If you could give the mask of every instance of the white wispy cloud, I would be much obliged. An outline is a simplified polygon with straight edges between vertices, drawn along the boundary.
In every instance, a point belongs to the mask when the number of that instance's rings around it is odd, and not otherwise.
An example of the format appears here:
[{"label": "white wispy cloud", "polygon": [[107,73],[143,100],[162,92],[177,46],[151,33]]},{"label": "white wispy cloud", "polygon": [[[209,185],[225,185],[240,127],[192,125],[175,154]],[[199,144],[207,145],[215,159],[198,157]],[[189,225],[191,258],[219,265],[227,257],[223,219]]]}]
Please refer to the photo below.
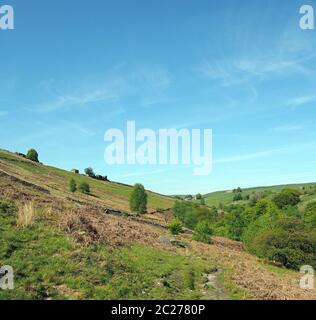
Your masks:
[{"label": "white wispy cloud", "polygon": [[51,98],[47,101],[30,108],[34,111],[45,113],[68,108],[76,108],[96,104],[103,104],[120,103],[121,100],[127,97],[134,97],[138,98],[140,107],[150,107],[165,99],[164,93],[170,86],[172,77],[168,70],[158,67],[152,66],[148,67],[140,67],[135,70],[130,70],[124,63],[108,71],[101,81],[88,79],[80,81],[76,84],[71,84],[70,89],[65,86],[60,89],[60,85],[54,85],[54,80],[44,81],[39,85],[47,94]]},{"label": "white wispy cloud", "polygon": [[51,101],[47,102],[48,103],[41,104],[35,107],[35,110],[42,112],[49,112],[57,110],[62,108],[74,106],[78,107],[86,105],[93,103],[100,102],[112,101],[116,99],[116,96],[112,93],[106,88],[102,89],[98,89],[94,91],[80,94],[68,94],[57,96]]},{"label": "white wispy cloud", "polygon": [[282,56],[278,57],[271,56],[250,58],[238,58],[230,60],[204,61],[195,69],[198,73],[207,79],[219,81],[222,86],[229,86],[242,84],[254,78],[262,78],[272,74],[283,74],[287,72],[293,72],[308,73],[309,71],[304,65],[303,63],[316,57],[311,55],[303,58],[286,58]]},{"label": "white wispy cloud", "polygon": [[291,153],[306,149],[315,148],[316,144],[316,142],[311,141],[313,142],[310,142],[294,145],[276,148],[250,153],[222,158],[216,159],[214,160],[214,164],[219,163],[231,163],[235,162],[244,161],[261,158],[278,155]]},{"label": "white wispy cloud", "polygon": [[289,106],[293,107],[297,107],[311,103],[316,101],[316,95],[305,95],[307,96],[302,96],[291,99],[286,102],[286,105]]}]

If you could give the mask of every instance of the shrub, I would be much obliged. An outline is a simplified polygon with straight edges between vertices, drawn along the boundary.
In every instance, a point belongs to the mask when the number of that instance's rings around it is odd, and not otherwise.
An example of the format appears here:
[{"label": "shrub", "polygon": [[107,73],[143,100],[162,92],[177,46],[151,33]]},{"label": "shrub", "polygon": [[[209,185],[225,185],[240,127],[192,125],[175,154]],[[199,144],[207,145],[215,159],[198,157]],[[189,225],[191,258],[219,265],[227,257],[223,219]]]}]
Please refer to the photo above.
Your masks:
[{"label": "shrub", "polygon": [[32,149],[28,150],[26,157],[26,158],[35,162],[39,162],[38,158],[38,154],[36,150],[35,149]]},{"label": "shrub", "polygon": [[241,240],[243,233],[246,228],[248,224],[248,220],[245,215],[243,211],[243,208],[237,207],[236,207],[225,217],[225,221],[227,229],[227,233],[228,237],[232,239],[237,241]]},{"label": "shrub", "polygon": [[147,194],[143,185],[141,184],[135,184],[129,199],[130,209],[132,212],[136,212],[138,214],[142,214],[146,213],[147,209]]},{"label": "shrub", "polygon": [[236,193],[233,198],[233,200],[234,202],[243,200],[242,194],[240,193]]},{"label": "shrub", "polygon": [[175,218],[170,222],[170,224],[168,226],[169,231],[174,235],[176,235],[182,232],[182,225],[179,219]]},{"label": "shrub", "polygon": [[69,191],[73,193],[77,191],[77,185],[74,179],[70,179],[69,184]]},{"label": "shrub", "polygon": [[200,221],[196,226],[194,230],[193,236],[193,240],[198,241],[209,244],[212,243],[211,236],[213,233],[213,231],[209,223],[205,221]]},{"label": "shrub", "polygon": [[286,267],[298,270],[301,266],[307,264],[316,267],[316,255],[315,251],[316,243],[316,232],[309,232],[301,219],[294,217],[287,217],[276,220],[272,227],[261,232],[254,237],[252,246],[256,249],[256,251],[259,256],[268,258]]},{"label": "shrub", "polygon": [[199,192],[196,196],[196,200],[201,200],[202,198],[202,196]]},{"label": "shrub", "polygon": [[90,187],[88,183],[84,182],[79,185],[79,189],[82,193],[89,194],[90,192]]},{"label": "shrub", "polygon": [[297,205],[300,201],[300,192],[294,189],[287,188],[283,190],[282,191],[282,192],[274,196],[273,200],[276,205],[281,209],[285,208],[287,206],[293,206]]},{"label": "shrub", "polygon": [[25,228],[32,225],[34,221],[35,215],[35,210],[33,202],[29,202],[21,206],[18,211],[17,222],[17,226],[20,228]]},{"label": "shrub", "polygon": [[249,202],[251,206],[254,206],[257,202],[259,200],[263,198],[264,197],[262,193],[258,192],[251,194],[249,198]]},{"label": "shrub", "polygon": [[0,214],[6,214],[10,215],[15,213],[17,209],[15,205],[12,201],[8,200],[0,200]]}]

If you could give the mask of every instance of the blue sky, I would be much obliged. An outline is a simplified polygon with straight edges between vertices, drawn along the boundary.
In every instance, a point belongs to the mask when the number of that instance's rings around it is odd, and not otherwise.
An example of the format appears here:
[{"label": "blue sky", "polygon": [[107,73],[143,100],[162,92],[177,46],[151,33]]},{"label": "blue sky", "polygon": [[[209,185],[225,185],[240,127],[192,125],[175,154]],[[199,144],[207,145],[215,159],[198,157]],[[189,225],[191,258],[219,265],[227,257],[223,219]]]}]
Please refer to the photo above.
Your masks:
[{"label": "blue sky", "polygon": [[[0,31],[0,147],[22,153],[32,146],[39,151],[41,161],[64,169],[92,167],[100,174],[107,174],[110,179],[132,184],[140,181],[148,188],[165,194],[207,192],[238,187],[316,181],[316,133],[315,124],[316,108],[316,30],[303,31],[299,27],[299,7],[304,4],[316,4],[310,1],[282,0],[220,0],[168,0],[109,1],[47,0],[0,0],[0,4],[13,4],[15,11],[15,31]],[[126,120],[135,120],[138,129],[145,128],[209,128],[213,129],[213,170],[210,176],[193,176],[192,168],[187,166],[106,166],[103,157],[105,147],[104,132],[111,128],[126,129]]]}]

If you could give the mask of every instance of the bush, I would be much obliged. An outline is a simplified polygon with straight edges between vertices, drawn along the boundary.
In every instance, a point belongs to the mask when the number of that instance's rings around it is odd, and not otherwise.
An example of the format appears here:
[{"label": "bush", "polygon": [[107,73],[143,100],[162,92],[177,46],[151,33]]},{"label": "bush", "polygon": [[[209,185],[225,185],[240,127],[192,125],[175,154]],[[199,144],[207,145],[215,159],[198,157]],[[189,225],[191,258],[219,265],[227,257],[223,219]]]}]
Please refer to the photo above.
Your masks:
[{"label": "bush", "polygon": [[212,243],[211,237],[213,233],[213,231],[209,223],[205,221],[200,221],[196,226],[194,230],[193,236],[193,240],[198,241],[209,244]]},{"label": "bush", "polygon": [[287,206],[293,206],[297,205],[300,201],[300,192],[294,189],[287,188],[283,190],[281,190],[283,191],[275,196],[274,196],[273,200],[276,205],[281,209],[285,208]]},{"label": "bush", "polygon": [[32,149],[28,150],[26,157],[28,159],[35,162],[39,162],[38,158],[38,154],[36,150],[35,149]]},{"label": "bush", "polygon": [[79,189],[82,193],[89,194],[90,192],[90,187],[88,183],[84,182],[79,185]]},{"label": "bush", "polygon": [[249,198],[249,202],[251,206],[254,206],[257,202],[259,200],[263,198],[264,197],[262,193],[258,192],[251,194]]},{"label": "bush", "polygon": [[247,226],[248,225],[248,221],[245,216],[242,208],[238,207],[234,209],[225,217],[225,221],[227,229],[227,233],[228,237],[234,240],[240,241],[242,237],[243,233]]},{"label": "bush", "polygon": [[196,200],[201,200],[202,198],[202,196],[199,192],[196,196]]},{"label": "bush", "polygon": [[240,193],[236,193],[233,198],[233,200],[234,202],[243,200],[242,194]]},{"label": "bush", "polygon": [[281,218],[276,221],[271,228],[266,229],[254,237],[252,246],[256,249],[256,252],[259,256],[268,258],[273,261],[280,264],[285,267],[298,270],[303,265],[310,265],[316,268],[316,254],[315,250],[316,244],[316,232],[309,232],[301,219],[293,217],[287,217],[285,218]]},{"label": "bush", "polygon": [[169,231],[174,235],[176,235],[182,232],[182,224],[179,219],[175,218],[174,218],[168,226]]},{"label": "bush", "polygon": [[13,202],[9,200],[0,200],[0,214],[7,214],[9,215],[14,214],[17,210],[17,208]]},{"label": "bush", "polygon": [[77,191],[77,185],[74,179],[70,179],[69,184],[69,191],[73,193]]},{"label": "bush", "polygon": [[132,212],[136,212],[138,214],[142,214],[146,213],[147,209],[147,195],[144,186],[141,184],[135,184],[129,199],[130,209]]}]

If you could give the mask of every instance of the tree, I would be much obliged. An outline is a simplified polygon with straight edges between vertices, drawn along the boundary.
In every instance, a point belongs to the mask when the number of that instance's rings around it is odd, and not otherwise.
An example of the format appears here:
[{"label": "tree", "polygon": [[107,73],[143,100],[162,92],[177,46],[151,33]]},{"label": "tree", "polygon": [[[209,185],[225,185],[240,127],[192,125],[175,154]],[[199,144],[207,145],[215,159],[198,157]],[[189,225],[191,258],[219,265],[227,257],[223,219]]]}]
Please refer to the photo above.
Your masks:
[{"label": "tree", "polygon": [[176,235],[182,232],[182,225],[179,219],[178,218],[174,218],[167,227],[168,227],[168,228],[173,235]]},{"label": "tree", "polygon": [[236,193],[233,198],[234,203],[235,202],[238,201],[243,200],[242,194],[240,193]]},{"label": "tree", "polygon": [[210,244],[212,242],[211,237],[211,236],[213,233],[213,231],[210,225],[207,221],[199,221],[194,230],[193,236],[193,240],[202,242]]},{"label": "tree", "polygon": [[90,192],[90,187],[88,183],[84,182],[79,185],[79,189],[82,193],[89,194]]},{"label": "tree", "polygon": [[243,209],[238,207],[234,209],[233,210],[230,214],[225,217],[228,237],[232,239],[237,241],[241,240],[241,238],[245,229],[247,226],[247,222],[246,218],[243,214]]},{"label": "tree", "polygon": [[196,200],[201,200],[202,198],[202,196],[199,192],[196,196]]},{"label": "tree", "polygon": [[135,184],[129,199],[130,207],[130,208],[132,212],[136,212],[138,214],[142,214],[146,213],[147,209],[147,194],[143,185],[141,184]]},{"label": "tree", "polygon": [[77,191],[77,185],[74,179],[70,179],[69,184],[69,191],[73,193]]},{"label": "tree", "polygon": [[90,167],[89,167],[84,170],[85,174],[89,176],[90,177],[94,178],[95,176],[95,174],[92,168]]},{"label": "tree", "polygon": [[289,188],[285,188],[287,189],[283,189],[281,192],[274,196],[273,200],[276,205],[281,209],[282,209],[287,206],[293,206],[297,205],[300,201],[300,192],[297,190]]},{"label": "tree", "polygon": [[27,153],[26,158],[30,160],[35,162],[39,162],[38,158],[38,154],[36,150],[34,149],[29,149]]}]

